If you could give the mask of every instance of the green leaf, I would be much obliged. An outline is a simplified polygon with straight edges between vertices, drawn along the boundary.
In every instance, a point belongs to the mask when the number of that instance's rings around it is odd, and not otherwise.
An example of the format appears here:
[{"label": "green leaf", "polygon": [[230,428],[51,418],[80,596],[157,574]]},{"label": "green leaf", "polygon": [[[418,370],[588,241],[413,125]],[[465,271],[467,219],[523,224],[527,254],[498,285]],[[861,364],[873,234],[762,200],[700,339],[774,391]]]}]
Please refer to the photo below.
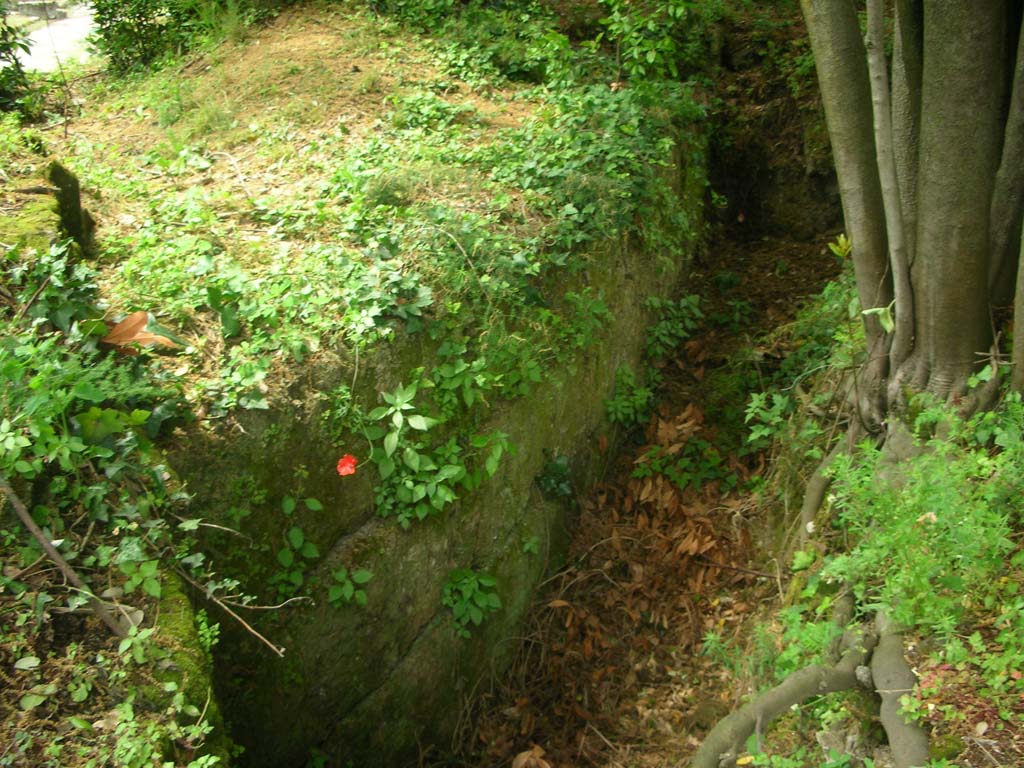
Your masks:
[{"label": "green leaf", "polygon": [[373,577],[373,573],[365,569],[360,569],[353,572],[352,577],[352,581],[357,584],[367,584]]},{"label": "green leaf", "polygon": [[36,694],[27,694],[22,696],[19,703],[20,708],[24,711],[29,711],[33,709],[46,701],[48,697]]},{"label": "green leaf", "polygon": [[158,599],[161,595],[161,586],[159,580],[155,578],[146,578],[143,582],[143,591],[153,597]]},{"label": "green leaf", "polygon": [[879,322],[886,333],[892,333],[895,327],[892,315],[892,303],[888,306],[884,307],[880,307],[862,310],[862,314],[866,316],[874,315],[878,317]]},{"label": "green leaf", "polygon": [[30,670],[39,666],[41,662],[39,658],[34,656],[26,656],[18,659],[14,665],[15,669],[20,670]]},{"label": "green leaf", "polygon": [[78,399],[84,400],[89,402],[100,403],[107,399],[107,395],[104,391],[87,381],[80,381],[72,388],[72,395]]},{"label": "green leaf", "polygon": [[307,540],[302,546],[301,551],[302,556],[308,559],[314,559],[320,556],[317,548],[312,541]]},{"label": "green leaf", "polygon": [[401,411],[395,411],[392,415],[392,423],[396,430],[400,430],[403,425],[404,421],[404,417]]},{"label": "green leaf", "polygon": [[384,447],[386,455],[389,457],[394,453],[397,447],[399,435],[398,432],[391,432],[384,438]]},{"label": "green leaf", "polygon": [[403,452],[403,460],[407,467],[416,473],[419,470],[420,464],[420,455],[411,447],[406,447]]},{"label": "green leaf", "polygon": [[84,730],[91,731],[92,727],[89,722],[79,717],[72,716],[68,718],[68,722],[76,728],[80,730]]},{"label": "green leaf", "polygon": [[282,510],[284,514],[290,516],[294,511],[296,507],[296,500],[290,496],[285,496],[282,500]]},{"label": "green leaf", "polygon": [[395,469],[395,463],[391,458],[386,457],[378,462],[378,469],[381,479],[384,480],[391,476]]},{"label": "green leaf", "polygon": [[448,464],[442,467],[438,472],[435,478],[437,482],[442,482],[446,480],[460,477],[464,472],[464,468],[458,465]]},{"label": "green leaf", "polygon": [[370,420],[380,420],[388,413],[389,409],[383,406],[381,406],[374,409],[368,414],[367,418]]},{"label": "green leaf", "polygon": [[237,308],[232,305],[225,305],[219,312],[222,325],[222,331],[224,338],[231,338],[241,333],[242,327],[238,317],[238,313]]},{"label": "green leaf", "polygon": [[489,477],[493,477],[497,470],[503,450],[502,445],[496,445],[492,450],[485,463],[485,470]]},{"label": "green leaf", "polygon": [[816,552],[812,550],[808,551],[799,551],[794,554],[793,563],[791,569],[793,573],[805,570],[813,564],[816,558]]},{"label": "green leaf", "polygon": [[286,568],[291,567],[294,562],[294,554],[292,550],[288,548],[285,548],[278,551],[277,555],[277,559],[280,564]]},{"label": "green leaf", "polygon": [[305,541],[305,537],[303,531],[298,526],[294,526],[287,531],[287,538],[292,548],[296,550],[300,549]]},{"label": "green leaf", "polygon": [[315,498],[306,498],[304,501],[306,508],[311,511],[323,511],[323,506],[321,502]]},{"label": "green leaf", "polygon": [[426,431],[430,429],[438,423],[436,419],[430,419],[421,415],[410,415],[407,420],[410,427],[420,431]]}]

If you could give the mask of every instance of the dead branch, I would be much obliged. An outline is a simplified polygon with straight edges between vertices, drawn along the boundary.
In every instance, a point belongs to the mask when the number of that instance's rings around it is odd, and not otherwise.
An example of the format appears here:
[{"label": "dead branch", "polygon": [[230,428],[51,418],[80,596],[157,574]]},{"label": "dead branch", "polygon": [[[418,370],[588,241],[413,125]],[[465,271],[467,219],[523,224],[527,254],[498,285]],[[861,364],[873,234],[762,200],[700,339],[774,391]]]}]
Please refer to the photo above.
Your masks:
[{"label": "dead branch", "polygon": [[279,657],[284,658],[285,648],[277,646],[256,630],[247,622],[243,619],[229,606],[225,602],[213,595],[207,593],[204,588],[184,571],[180,569],[175,569],[178,574],[195,588],[203,593],[206,598],[210,600],[223,610],[229,615],[254,637],[273,651]]},{"label": "dead branch", "polygon": [[20,520],[42,547],[47,556],[59,569],[68,581],[85,595],[93,613],[108,626],[114,635],[122,638],[127,637],[128,632],[101,600],[97,598],[81,578],[60,554],[31,516],[24,504],[9,484],[6,477],[0,473],[0,489],[10,502]]}]

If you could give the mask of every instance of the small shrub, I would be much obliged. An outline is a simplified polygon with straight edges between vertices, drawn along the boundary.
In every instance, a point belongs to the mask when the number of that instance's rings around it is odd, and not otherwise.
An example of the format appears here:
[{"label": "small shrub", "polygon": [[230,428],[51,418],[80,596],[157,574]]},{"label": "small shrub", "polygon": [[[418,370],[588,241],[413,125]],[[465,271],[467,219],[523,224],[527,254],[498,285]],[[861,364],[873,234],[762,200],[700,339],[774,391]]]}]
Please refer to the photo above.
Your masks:
[{"label": "small shrub", "polygon": [[457,635],[464,638],[470,637],[471,627],[480,625],[489,614],[500,609],[503,605],[496,591],[497,582],[495,577],[468,569],[456,569],[451,572],[444,587],[442,604],[451,609],[455,622]]},{"label": "small shrub", "polygon": [[608,418],[613,423],[628,427],[636,426],[645,422],[650,415],[654,402],[654,394],[651,388],[640,385],[633,371],[625,367],[620,367],[617,372],[614,395],[611,399],[605,400],[605,407]]},{"label": "small shrub", "polygon": [[18,108],[20,99],[28,89],[27,77],[18,57],[18,53],[28,53],[29,49],[25,33],[7,22],[2,14],[6,10],[7,4],[5,0],[0,0],[0,111],[11,111]]}]

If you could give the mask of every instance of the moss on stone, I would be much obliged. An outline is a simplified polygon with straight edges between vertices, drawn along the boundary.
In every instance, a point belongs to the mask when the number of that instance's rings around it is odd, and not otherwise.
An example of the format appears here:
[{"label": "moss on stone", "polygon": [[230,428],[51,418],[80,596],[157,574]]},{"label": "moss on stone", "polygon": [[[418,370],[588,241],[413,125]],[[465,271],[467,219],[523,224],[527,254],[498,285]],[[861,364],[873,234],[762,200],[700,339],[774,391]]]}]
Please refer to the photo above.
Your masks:
[{"label": "moss on stone", "polygon": [[213,686],[212,659],[201,643],[195,620],[195,612],[186,594],[180,577],[172,571],[164,571],[161,575],[161,594],[156,621],[160,646],[171,656],[154,670],[154,675],[160,683],[174,682],[185,695],[187,703],[198,708],[212,728],[201,754],[212,754],[221,758],[219,765],[229,766],[232,743],[228,735]]},{"label": "moss on stone", "polygon": [[60,238],[61,222],[58,201],[49,194],[32,195],[20,209],[9,215],[0,218],[0,243],[23,251],[27,250],[46,251],[50,248],[51,244]]}]

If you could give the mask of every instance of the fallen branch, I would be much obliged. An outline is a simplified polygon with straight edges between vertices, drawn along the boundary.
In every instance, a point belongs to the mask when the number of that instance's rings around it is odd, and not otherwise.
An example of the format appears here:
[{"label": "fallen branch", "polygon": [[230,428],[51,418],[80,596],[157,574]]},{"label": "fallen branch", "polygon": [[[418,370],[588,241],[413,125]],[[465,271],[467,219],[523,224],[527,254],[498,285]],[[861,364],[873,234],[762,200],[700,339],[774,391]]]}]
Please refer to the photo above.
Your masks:
[{"label": "fallen branch", "polygon": [[107,607],[90,589],[61,555],[31,516],[26,507],[10,485],[4,475],[0,475],[0,488],[13,506],[19,519],[39,543],[48,557],[58,568],[69,582],[86,596],[90,608],[94,614],[107,625],[115,636],[122,638],[127,637],[128,632]]},{"label": "fallen branch", "polygon": [[797,705],[812,697],[853,688],[858,684],[856,669],[865,664],[875,643],[875,636],[858,630],[845,632],[843,640],[843,651],[839,662],[832,666],[812,665],[791,674],[779,685],[758,695],[751,701],[719,722],[707,736],[690,764],[690,768],[732,768],[751,734],[761,734],[767,725]]}]

